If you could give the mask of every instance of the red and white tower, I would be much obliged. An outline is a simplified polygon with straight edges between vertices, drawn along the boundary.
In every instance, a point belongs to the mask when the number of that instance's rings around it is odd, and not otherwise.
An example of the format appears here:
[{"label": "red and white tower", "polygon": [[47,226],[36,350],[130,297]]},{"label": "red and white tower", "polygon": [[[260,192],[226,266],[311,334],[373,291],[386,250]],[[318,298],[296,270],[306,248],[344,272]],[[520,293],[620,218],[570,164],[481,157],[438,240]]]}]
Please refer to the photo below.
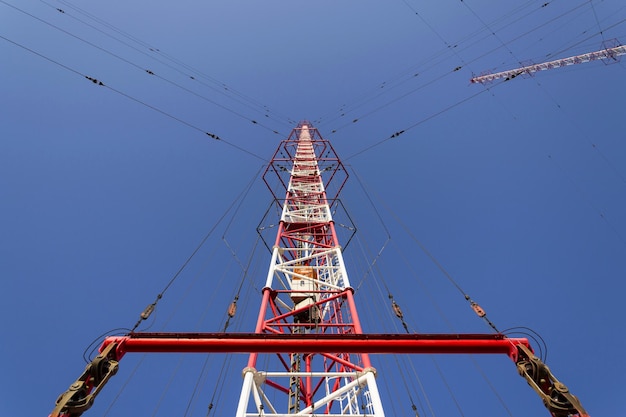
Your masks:
[{"label": "red and white tower", "polygon": [[[589,417],[581,404],[533,352],[527,339],[508,337],[502,333],[480,334],[363,334],[332,215],[339,203],[337,197],[347,178],[347,173],[332,147],[309,122],[301,122],[279,146],[263,176],[266,184],[277,183],[277,187],[270,186],[281,213],[254,333],[161,333],[131,332],[124,336],[105,337],[100,349],[100,353],[58,399],[50,417],[77,417],[90,408],[98,394],[116,372],[123,355],[136,352],[221,353],[246,353],[250,355],[243,373],[243,384],[236,410],[236,417],[261,416],[273,417],[326,415],[337,416],[385,416],[376,382],[376,372],[369,359],[368,353],[403,354],[506,354],[513,360],[519,373],[537,393],[553,417]],[[154,307],[153,303],[141,316],[144,320]],[[471,303],[480,317],[485,315],[481,308]]]},{"label": "red and white tower", "polygon": [[[278,176],[278,190],[270,188],[281,205],[282,213],[265,284],[255,334],[268,334],[293,335],[302,340],[306,340],[307,335],[334,335],[338,337],[363,333],[359,321],[352,288],[346,269],[331,212],[338,195],[330,195],[325,186],[334,182],[336,193],[340,191],[347,177],[345,169],[328,141],[322,139],[317,130],[306,122],[301,122],[280,145],[263,177],[268,186],[273,176]],[[257,353],[251,354],[244,372],[244,380],[236,416],[281,416],[290,414],[309,415],[319,414],[384,416],[375,378],[375,371],[367,354],[355,354],[344,351],[317,352],[303,353],[278,353],[262,359]]]}]

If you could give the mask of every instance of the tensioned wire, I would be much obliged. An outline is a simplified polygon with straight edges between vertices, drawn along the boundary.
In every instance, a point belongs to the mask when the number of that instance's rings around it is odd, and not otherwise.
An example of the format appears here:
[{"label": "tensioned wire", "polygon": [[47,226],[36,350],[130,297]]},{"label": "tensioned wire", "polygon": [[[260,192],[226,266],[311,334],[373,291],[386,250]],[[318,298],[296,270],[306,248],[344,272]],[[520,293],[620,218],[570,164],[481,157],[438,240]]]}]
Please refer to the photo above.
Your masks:
[{"label": "tensioned wire", "polygon": [[[107,29],[103,30],[88,22],[75,16],[63,9],[58,8],[43,0],[39,1],[54,9],[65,17],[69,17],[94,30],[120,43],[126,47],[159,63],[195,82],[209,89],[257,112],[262,112],[265,118],[270,118],[268,107],[240,93],[223,83],[166,54],[135,37],[121,30],[92,14],[67,2],[60,1],[84,16]],[[154,72],[120,56],[119,54],[97,45],[60,27],[21,9],[5,1],[0,2],[28,16],[111,56],[141,70],[146,74],[155,75]],[[271,129],[258,121],[244,115],[240,112],[215,101],[193,90],[187,88],[165,77],[158,75],[159,78],[182,90],[201,98],[238,116],[273,132],[279,133],[275,130]],[[107,30],[112,31],[126,39],[125,41],[111,34]],[[216,85],[216,88],[202,81],[204,79]],[[158,60],[157,56],[165,58]],[[283,119],[282,124],[288,124]]]},{"label": "tensioned wire", "polygon": [[174,115],[152,105],[122,91],[114,88],[97,79],[83,73],[69,66],[64,64],[4,36],[0,35],[0,38],[20,48],[44,59],[66,70],[82,77],[90,81],[95,85],[104,87],[126,98],[150,109],[192,129],[198,131],[211,138],[226,144],[240,151],[263,161],[266,161],[266,159],[240,146],[226,140],[213,133],[207,131]]},{"label": "tensioned wire", "polygon": [[[436,36],[441,40],[445,47],[425,58],[419,63],[391,77],[378,85],[369,92],[358,98],[351,104],[341,106],[339,110],[341,114],[326,122],[326,116],[320,118],[324,124],[329,123],[344,117],[365,104],[376,99],[399,86],[416,78],[421,78],[425,73],[443,63],[450,55],[454,55],[459,60],[460,66],[454,65],[447,69],[459,70],[476,59],[465,62],[459,54],[484,39],[484,37],[469,43],[484,32],[484,28],[479,29],[453,42],[447,42],[444,38],[425,17],[421,14],[405,0],[405,3]],[[538,8],[524,15],[513,20],[508,19],[534,2],[529,0],[527,3],[500,17],[491,22],[491,24],[510,25],[522,20],[538,10]],[[364,116],[350,117],[355,120],[361,120]],[[419,87],[410,92],[415,92],[423,87]],[[333,132],[341,128],[333,128]],[[386,107],[389,103],[379,108]],[[445,76],[451,73],[446,72]]]},{"label": "tensioned wire", "polygon": [[[235,205],[247,195],[255,181],[258,179],[259,174],[265,166],[261,166],[252,178],[230,204],[225,211],[211,228],[191,254],[157,296],[150,311],[154,311],[157,304],[163,297],[166,292],[182,274],[182,273],[216,229],[223,221]],[[143,363],[147,356],[145,353],[135,366],[124,383],[103,414],[104,417],[110,412],[119,399],[121,395]],[[182,357],[178,363],[163,391],[152,416],[156,415],[161,403],[173,380],[174,376],[180,368],[182,363]],[[141,317],[130,332],[136,330],[140,323],[146,319]],[[201,373],[202,376],[208,364],[208,354]],[[196,275],[194,281],[197,281],[199,277],[203,274],[204,267]],[[211,297],[215,297],[219,294],[215,290]],[[188,410],[193,398],[193,394],[188,404]],[[223,275],[220,282],[224,281],[225,275]],[[169,318],[163,325],[167,325]],[[244,274],[242,280],[247,276]],[[195,389],[199,386],[198,382]]]},{"label": "tensioned wire", "polygon": [[[384,298],[381,287],[377,283],[382,282],[389,299],[394,303],[392,294],[386,282],[385,276],[380,269],[380,264],[372,264],[371,269],[375,269],[371,273],[374,277],[369,281],[374,283],[377,289],[381,303],[370,303],[366,306],[372,306],[376,309],[381,305],[385,305]],[[403,355],[403,362],[408,359],[409,366],[404,363],[402,367],[396,358],[397,365],[412,404],[414,411],[416,407],[411,396],[406,380],[404,378],[404,371],[411,368],[424,396],[425,401],[431,412],[434,416],[434,411],[420,378],[416,371],[412,361]],[[448,324],[451,331],[455,332],[453,327],[430,293],[425,287],[414,270],[411,264],[390,238],[394,250],[400,254],[404,262],[408,272],[416,278],[422,288],[440,315]],[[429,355],[434,366],[445,386],[460,415],[464,415],[463,408],[457,399],[441,368],[435,358],[431,355]],[[503,399],[473,356],[470,355],[472,362],[494,395],[508,414],[512,417],[512,413]],[[353,168],[352,170],[358,181],[370,204],[375,205],[361,178]],[[388,318],[382,323],[390,323],[394,320],[388,308],[384,312],[376,312],[374,317],[379,318],[385,316]],[[418,240],[418,245],[437,266],[441,269],[443,268],[439,262],[432,256]],[[471,300],[449,274],[445,275],[463,295],[466,300]],[[402,316],[398,316],[402,322],[404,328],[407,333],[411,333],[410,332]],[[374,207],[380,222],[384,222],[379,214],[378,209]],[[385,224],[384,229],[390,236],[388,227]],[[488,319],[483,318],[493,327]],[[423,411],[423,405],[420,400],[420,405]],[[396,327],[393,331],[398,332]],[[441,272],[446,272],[445,269]]]},{"label": "tensioned wire", "polygon": [[[425,73],[432,69],[436,68],[447,60],[449,55],[454,55],[458,61],[458,65],[453,65],[440,75],[386,102],[363,114],[351,117],[352,121],[331,130],[331,134],[351,125],[416,92],[464,68],[468,68],[470,64],[503,48],[509,50],[509,44],[533,33],[542,27],[562,18],[586,4],[584,2],[547,21],[537,25],[523,33],[482,54],[469,59],[463,59],[461,53],[478,43],[494,34],[493,25],[499,24],[504,27],[507,15],[515,15],[515,10],[510,13],[487,24],[483,23],[484,27],[454,43],[447,42],[442,35],[422,16],[418,14],[427,26],[445,45],[443,49],[426,59],[423,63],[410,68],[408,75],[398,76],[400,81],[396,83],[386,81],[372,91],[371,95],[357,100],[355,104],[350,106],[342,106],[340,110],[341,115],[332,120],[340,119],[367,103],[377,99],[386,94],[391,90],[415,78],[421,79]],[[552,2],[541,3],[539,7],[510,22],[506,22],[508,25],[516,23],[545,8]],[[483,32],[487,32],[485,36],[465,46],[464,44]],[[422,64],[426,68],[421,69]],[[445,111],[451,109],[446,107]]]}]

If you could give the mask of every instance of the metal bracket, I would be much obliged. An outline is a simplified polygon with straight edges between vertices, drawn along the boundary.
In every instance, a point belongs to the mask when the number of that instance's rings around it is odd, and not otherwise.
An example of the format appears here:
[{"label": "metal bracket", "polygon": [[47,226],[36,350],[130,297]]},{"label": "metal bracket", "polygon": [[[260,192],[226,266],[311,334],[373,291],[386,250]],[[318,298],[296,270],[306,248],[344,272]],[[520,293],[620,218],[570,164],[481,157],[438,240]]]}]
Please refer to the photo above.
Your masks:
[{"label": "metal bracket", "polygon": [[589,417],[577,397],[570,393],[567,387],[556,379],[547,366],[537,357],[532,352],[528,347],[518,344],[516,346],[518,353],[516,364],[519,374],[526,379],[527,383],[538,393],[547,409],[549,410],[553,417]]},{"label": "metal bracket", "polygon": [[96,396],[112,376],[116,374],[118,369],[118,362],[115,358],[116,353],[117,343],[111,343],[89,364],[79,378],[70,386],[68,390],[57,399],[55,407],[49,417],[78,417],[92,406]]}]

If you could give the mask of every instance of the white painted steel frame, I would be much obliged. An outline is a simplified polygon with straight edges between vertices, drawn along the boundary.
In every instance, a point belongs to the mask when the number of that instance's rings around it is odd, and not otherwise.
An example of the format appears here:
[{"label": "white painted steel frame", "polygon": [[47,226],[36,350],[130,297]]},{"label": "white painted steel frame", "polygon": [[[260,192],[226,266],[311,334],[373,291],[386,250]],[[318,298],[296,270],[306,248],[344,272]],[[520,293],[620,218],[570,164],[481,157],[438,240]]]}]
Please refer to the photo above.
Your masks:
[{"label": "white painted steel frame", "polygon": [[471,83],[478,83],[485,84],[500,79],[511,79],[524,74],[530,75],[536,72],[558,68],[573,65],[585,63],[598,60],[615,60],[619,57],[626,54],[626,46],[621,45],[616,47],[603,49],[598,51],[583,54],[542,63],[530,65],[510,70],[490,74],[486,74],[469,79]]}]

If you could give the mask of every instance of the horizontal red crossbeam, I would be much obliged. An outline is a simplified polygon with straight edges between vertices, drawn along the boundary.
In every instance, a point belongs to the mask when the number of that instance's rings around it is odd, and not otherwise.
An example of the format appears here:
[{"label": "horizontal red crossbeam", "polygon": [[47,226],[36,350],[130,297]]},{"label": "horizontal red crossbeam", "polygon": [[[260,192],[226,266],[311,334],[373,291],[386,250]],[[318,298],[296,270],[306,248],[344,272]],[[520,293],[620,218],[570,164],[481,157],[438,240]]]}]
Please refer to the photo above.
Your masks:
[{"label": "horizontal red crossbeam", "polygon": [[355,353],[417,354],[505,354],[515,360],[517,355],[516,346],[520,344],[530,347],[528,340],[524,338],[508,338],[499,334],[355,334],[348,335],[328,334],[313,334],[307,335],[283,334],[226,333],[134,333],[128,336],[106,338],[100,350],[112,343],[118,343],[116,355],[118,359],[129,352],[160,353],[285,353],[291,352],[308,353],[342,352]]}]

